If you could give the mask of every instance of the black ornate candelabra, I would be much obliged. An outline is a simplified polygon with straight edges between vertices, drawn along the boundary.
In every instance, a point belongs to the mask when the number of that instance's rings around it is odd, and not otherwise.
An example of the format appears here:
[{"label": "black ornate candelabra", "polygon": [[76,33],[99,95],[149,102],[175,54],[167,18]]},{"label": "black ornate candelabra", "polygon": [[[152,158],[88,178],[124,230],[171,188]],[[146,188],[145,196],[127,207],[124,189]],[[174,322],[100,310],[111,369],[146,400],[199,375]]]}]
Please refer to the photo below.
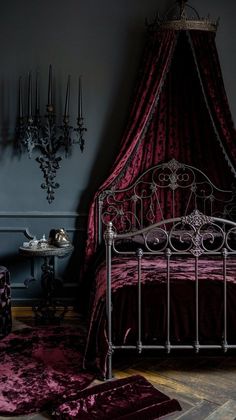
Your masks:
[{"label": "black ornate candelabra", "polygon": [[56,180],[57,171],[60,167],[63,151],[65,158],[69,156],[71,152],[73,144],[78,144],[82,153],[84,149],[84,134],[87,130],[84,125],[84,120],[82,112],[82,88],[81,77],[79,77],[78,90],[78,108],[77,127],[73,128],[70,124],[69,119],[70,85],[70,76],[68,76],[66,91],[65,106],[62,125],[57,125],[56,120],[55,108],[53,102],[52,71],[52,66],[50,65],[49,70],[48,93],[48,102],[46,108],[46,113],[44,117],[41,116],[40,111],[39,93],[38,74],[36,78],[35,103],[35,111],[32,110],[32,77],[30,72],[28,80],[27,115],[24,115],[23,109],[22,86],[22,82],[20,77],[19,84],[19,113],[17,127],[17,141],[21,152],[26,149],[30,158],[33,156],[33,151],[37,151],[39,155],[36,158],[40,168],[43,173],[44,181],[40,186],[47,191],[47,200],[50,204],[54,199],[55,190],[60,186]]}]

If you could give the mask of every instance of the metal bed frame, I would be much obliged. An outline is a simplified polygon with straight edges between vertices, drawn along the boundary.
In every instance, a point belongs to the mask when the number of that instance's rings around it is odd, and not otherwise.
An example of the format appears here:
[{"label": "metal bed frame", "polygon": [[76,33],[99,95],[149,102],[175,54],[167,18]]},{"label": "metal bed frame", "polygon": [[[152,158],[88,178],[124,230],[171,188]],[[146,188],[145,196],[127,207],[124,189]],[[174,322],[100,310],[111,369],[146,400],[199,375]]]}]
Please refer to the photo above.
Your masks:
[{"label": "metal bed frame", "polygon": [[[208,215],[224,217],[231,220],[235,212],[235,207],[234,203],[235,195],[234,191],[221,189],[214,185],[208,177],[200,170],[192,166],[177,161],[173,159],[165,163],[159,164],[150,168],[140,175],[136,181],[126,189],[116,189],[114,184],[108,189],[101,192],[98,196],[98,210],[97,214],[98,236],[98,243],[102,245],[104,229],[110,220],[119,233],[130,232],[151,225],[167,218],[163,210],[167,197],[171,206],[168,211],[168,218],[173,218],[186,215],[195,209],[197,209]],[[181,209],[179,204],[182,200]]]},{"label": "metal bed frame", "polygon": [[[234,196],[232,191],[218,189],[203,172],[189,165],[182,164],[173,159],[169,162],[151,168],[139,177],[137,181],[125,190],[110,189],[102,192],[99,197],[99,212],[98,216],[99,230],[99,241],[104,236],[106,248],[106,270],[107,274],[106,285],[106,304],[108,352],[107,378],[112,379],[112,355],[115,349],[136,349],[140,353],[145,349],[159,350],[164,348],[168,353],[173,349],[194,349],[196,353],[201,349],[221,349],[225,352],[229,349],[236,349],[236,344],[229,344],[227,340],[227,278],[228,260],[236,255],[236,223],[230,218],[234,211]],[[112,338],[112,260],[113,254],[121,256],[128,256],[137,260],[137,302],[138,312],[137,319],[138,333],[136,345],[114,345]],[[147,256],[151,256],[155,258],[165,257],[166,263],[166,341],[164,345],[148,345],[142,343],[142,259]],[[193,259],[195,283],[195,338],[193,344],[172,344],[170,338],[171,272],[171,261],[173,257],[178,258],[188,256]],[[222,260],[223,299],[224,315],[222,337],[222,342],[214,344],[201,344],[199,337],[199,258],[216,257]],[[172,217],[165,219],[161,209],[163,197],[163,191],[170,193],[171,211]],[[133,243],[137,237],[141,238],[141,245],[137,245],[136,250],[120,250],[120,243]],[[185,206],[180,208],[183,215],[176,216],[176,199],[182,198],[178,191],[184,191]],[[159,220],[154,219],[158,212]]]}]

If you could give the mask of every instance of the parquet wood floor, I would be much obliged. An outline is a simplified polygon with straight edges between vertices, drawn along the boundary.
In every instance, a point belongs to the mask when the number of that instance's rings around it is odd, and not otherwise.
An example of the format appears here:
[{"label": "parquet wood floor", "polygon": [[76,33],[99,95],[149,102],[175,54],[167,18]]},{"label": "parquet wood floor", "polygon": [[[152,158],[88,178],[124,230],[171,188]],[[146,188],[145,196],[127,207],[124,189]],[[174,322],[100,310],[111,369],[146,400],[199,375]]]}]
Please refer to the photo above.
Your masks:
[{"label": "parquet wood floor", "polygon": [[137,358],[133,360],[129,358],[124,361],[118,359],[114,365],[114,377],[121,378],[135,374],[140,374],[153,384],[156,388],[172,398],[176,398],[182,407],[182,411],[166,416],[165,419],[198,420],[236,420],[236,356],[232,355],[221,355],[213,356],[191,355],[183,355],[153,358]]},{"label": "parquet wood floor", "polygon": [[[164,417],[165,419],[197,420],[236,420],[236,354],[228,353],[225,356],[220,353],[204,356],[201,353],[197,355],[190,353],[171,355],[168,356],[164,355],[156,357],[144,355],[135,357],[131,356],[130,353],[123,353],[114,358],[114,378],[121,378],[136,374],[140,374],[153,384],[156,388],[172,398],[177,398],[183,410]],[[52,418],[45,412],[32,415],[14,417],[14,419],[21,420],[43,420]],[[15,329],[21,328],[26,325],[14,319],[14,325]],[[0,417],[0,419],[14,420],[10,417]],[[93,384],[100,383],[96,379]]]}]

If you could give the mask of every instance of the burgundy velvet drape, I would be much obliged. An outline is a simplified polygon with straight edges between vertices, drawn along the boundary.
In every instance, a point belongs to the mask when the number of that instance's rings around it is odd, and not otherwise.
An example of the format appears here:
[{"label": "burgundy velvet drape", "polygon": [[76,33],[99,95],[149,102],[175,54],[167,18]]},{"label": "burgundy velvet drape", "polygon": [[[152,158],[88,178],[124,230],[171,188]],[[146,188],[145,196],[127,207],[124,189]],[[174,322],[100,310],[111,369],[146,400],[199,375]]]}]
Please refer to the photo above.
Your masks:
[{"label": "burgundy velvet drape", "polygon": [[96,198],[100,191],[115,185],[116,188],[126,188],[140,174],[146,169],[154,165],[173,158],[192,165],[204,170],[214,183],[220,187],[229,188],[235,177],[236,147],[236,135],[229,108],[223,82],[215,41],[215,34],[210,32],[196,31],[182,32],[167,30],[163,30],[149,34],[143,58],[139,81],[126,128],[121,144],[121,149],[112,168],[110,175],[104,182],[95,196],[89,212],[85,264],[88,264],[97,247],[97,237]]},{"label": "burgundy velvet drape", "polygon": [[[90,258],[96,250],[97,246],[97,220],[96,215],[97,211],[96,204],[97,206],[96,198],[100,191],[111,186],[111,184],[119,178],[121,188],[127,186],[138,174],[141,168],[137,166],[133,166],[132,161],[133,156],[138,156],[146,128],[151,118],[154,107],[160,93],[171,62],[176,40],[176,34],[172,31],[164,31],[159,34],[154,33],[148,38],[143,57],[143,63],[141,67],[141,77],[137,87],[129,118],[128,123],[121,142],[121,149],[112,168],[110,175],[101,186],[94,198],[89,211],[85,263],[88,263]],[[118,177],[122,174],[122,178]]]}]

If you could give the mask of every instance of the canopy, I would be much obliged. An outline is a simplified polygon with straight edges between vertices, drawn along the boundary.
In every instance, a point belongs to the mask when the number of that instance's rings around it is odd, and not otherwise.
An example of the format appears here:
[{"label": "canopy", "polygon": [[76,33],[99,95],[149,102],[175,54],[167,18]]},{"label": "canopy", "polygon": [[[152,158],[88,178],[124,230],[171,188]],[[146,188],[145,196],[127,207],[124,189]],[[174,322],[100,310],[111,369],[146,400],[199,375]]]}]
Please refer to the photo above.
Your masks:
[{"label": "canopy", "polygon": [[89,211],[86,251],[86,264],[97,249],[97,208],[96,197],[103,190],[115,186],[116,189],[125,188],[140,174],[149,167],[174,158],[181,162],[195,166],[204,171],[215,184],[222,188],[229,188],[235,178],[236,172],[236,133],[232,120],[223,81],[215,40],[215,33],[210,31],[192,30],[177,31],[177,30],[162,29],[148,33],[147,40],[140,71],[140,75],[131,107],[126,129],[122,138],[120,150],[108,177],[101,186],[94,198]]}]

